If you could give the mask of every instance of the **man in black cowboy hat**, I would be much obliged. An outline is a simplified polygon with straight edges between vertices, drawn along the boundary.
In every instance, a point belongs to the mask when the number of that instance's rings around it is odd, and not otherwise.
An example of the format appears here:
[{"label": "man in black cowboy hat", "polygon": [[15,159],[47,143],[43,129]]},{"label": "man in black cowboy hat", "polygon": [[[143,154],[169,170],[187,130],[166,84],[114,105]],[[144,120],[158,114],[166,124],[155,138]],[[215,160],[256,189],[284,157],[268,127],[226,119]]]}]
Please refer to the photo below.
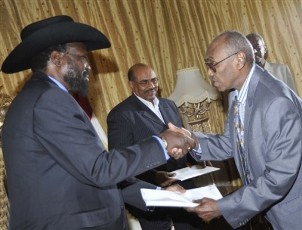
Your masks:
[{"label": "man in black cowboy hat", "polygon": [[55,230],[78,229],[104,229],[109,230],[128,229],[124,209],[124,201],[139,208],[146,209],[140,193],[140,187],[155,188],[153,185],[131,179],[120,189],[115,185],[120,182],[166,162],[169,157],[164,147],[166,147],[170,155],[177,159],[183,156],[188,148],[194,147],[195,143],[193,139],[183,134],[178,134],[168,130],[161,134],[163,141],[158,137],[153,137],[126,149],[107,152],[102,145],[88,117],[74,99],[68,92],[77,92],[86,93],[88,86],[88,77],[90,68],[87,57],[87,51],[106,48],[110,47],[110,42],[101,32],[94,28],[84,24],[76,23],[69,16],[56,16],[33,23],[24,28],[21,33],[22,42],[11,52],[2,65],[2,71],[6,73],[13,73],[31,68],[34,73],[12,103],[6,116],[3,127],[3,152],[7,172],[8,190],[10,205],[10,229],[51,229]]}]

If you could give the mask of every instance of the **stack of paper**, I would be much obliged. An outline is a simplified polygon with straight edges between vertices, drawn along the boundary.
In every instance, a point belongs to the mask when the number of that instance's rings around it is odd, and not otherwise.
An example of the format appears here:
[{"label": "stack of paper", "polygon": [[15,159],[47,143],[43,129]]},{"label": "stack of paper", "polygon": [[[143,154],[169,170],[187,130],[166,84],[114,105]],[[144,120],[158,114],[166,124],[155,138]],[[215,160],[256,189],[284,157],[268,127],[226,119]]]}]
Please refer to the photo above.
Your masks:
[{"label": "stack of paper", "polygon": [[223,197],[215,185],[210,185],[198,188],[188,190],[184,193],[174,192],[166,190],[143,189],[141,189],[141,193],[144,200],[147,206],[155,206],[176,207],[194,207],[199,204],[193,201],[201,199],[205,197],[211,198],[217,200]]},{"label": "stack of paper", "polygon": [[207,166],[208,167],[204,167],[199,165],[195,165],[191,167],[188,167],[173,171],[170,173],[175,173],[175,175],[170,178],[174,178],[179,180],[182,181],[198,176],[212,172],[217,170],[221,170],[219,168]]}]

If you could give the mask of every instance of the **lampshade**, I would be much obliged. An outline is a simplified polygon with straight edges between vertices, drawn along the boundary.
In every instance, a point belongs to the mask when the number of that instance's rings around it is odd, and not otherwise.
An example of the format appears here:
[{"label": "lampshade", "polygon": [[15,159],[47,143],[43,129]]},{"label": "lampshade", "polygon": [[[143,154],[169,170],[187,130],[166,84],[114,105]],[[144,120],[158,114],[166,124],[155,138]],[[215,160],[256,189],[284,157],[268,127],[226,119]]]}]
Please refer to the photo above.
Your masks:
[{"label": "lampshade", "polygon": [[208,83],[202,76],[200,70],[196,67],[191,67],[193,68],[188,68],[176,71],[176,85],[174,90],[168,98],[174,101],[178,107],[187,102],[192,103],[197,103],[205,100],[206,99],[209,101],[218,99],[220,95],[217,90]]}]

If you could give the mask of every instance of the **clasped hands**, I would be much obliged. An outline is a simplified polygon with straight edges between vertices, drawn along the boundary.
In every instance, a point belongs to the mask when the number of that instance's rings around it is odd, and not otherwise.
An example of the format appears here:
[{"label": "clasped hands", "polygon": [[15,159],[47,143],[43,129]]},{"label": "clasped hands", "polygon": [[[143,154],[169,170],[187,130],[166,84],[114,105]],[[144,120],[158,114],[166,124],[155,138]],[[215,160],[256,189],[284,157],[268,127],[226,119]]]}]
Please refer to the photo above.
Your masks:
[{"label": "clasped hands", "polygon": [[172,123],[168,123],[168,125],[169,129],[166,130],[160,134],[160,137],[164,139],[167,143],[167,147],[166,148],[168,152],[169,155],[174,158],[177,159],[181,158],[186,155],[188,151],[189,151],[197,145],[196,141],[191,137],[191,133],[188,130],[174,126]]}]

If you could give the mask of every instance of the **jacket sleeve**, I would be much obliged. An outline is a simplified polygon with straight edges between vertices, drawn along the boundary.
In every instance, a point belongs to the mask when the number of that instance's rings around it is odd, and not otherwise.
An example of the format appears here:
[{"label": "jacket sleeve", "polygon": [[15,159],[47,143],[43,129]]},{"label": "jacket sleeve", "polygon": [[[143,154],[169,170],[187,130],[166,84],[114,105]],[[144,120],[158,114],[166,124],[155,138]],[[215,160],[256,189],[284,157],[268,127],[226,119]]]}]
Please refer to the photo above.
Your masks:
[{"label": "jacket sleeve", "polygon": [[154,189],[158,188],[156,186],[146,182],[140,180],[134,177],[133,178],[126,180],[119,184],[119,186],[121,189],[123,198],[125,202],[126,203],[142,210],[147,210],[147,207],[142,197],[140,190],[142,188]]},{"label": "jacket sleeve", "polygon": [[[52,88],[41,95],[34,108],[34,122],[33,126],[34,136],[41,144],[58,164],[68,172],[83,183],[90,184],[95,186],[102,187],[116,184],[128,178],[160,165],[166,163],[164,153],[161,145],[153,138],[146,139],[138,144],[119,150],[114,150],[107,152],[103,147],[89,119],[77,103],[68,93],[56,88]],[[152,154],[142,154],[145,152],[152,152]]]}]

